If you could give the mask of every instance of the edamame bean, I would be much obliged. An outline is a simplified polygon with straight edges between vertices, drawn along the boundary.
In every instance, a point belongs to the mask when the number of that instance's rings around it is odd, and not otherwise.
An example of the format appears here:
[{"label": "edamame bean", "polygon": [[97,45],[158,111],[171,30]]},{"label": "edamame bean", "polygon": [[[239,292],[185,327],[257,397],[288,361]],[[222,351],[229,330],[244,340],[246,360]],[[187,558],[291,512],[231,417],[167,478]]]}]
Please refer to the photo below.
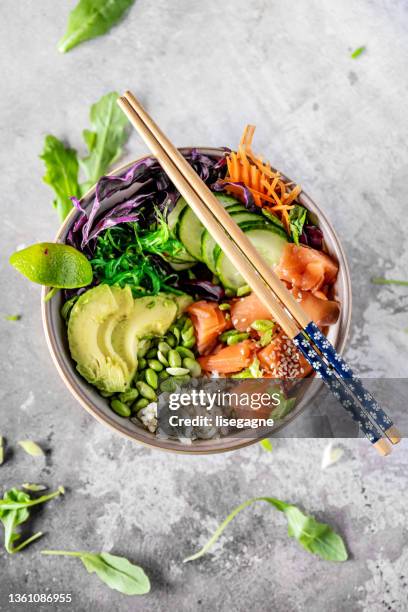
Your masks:
[{"label": "edamame bean", "polygon": [[162,370],[163,370],[163,364],[157,359],[149,359],[148,364],[149,368],[153,369],[154,371],[159,372]]},{"label": "edamame bean", "polygon": [[119,400],[123,403],[127,404],[131,404],[136,400],[139,395],[139,393],[137,389],[136,388],[132,388],[128,390],[119,394]]},{"label": "edamame bean", "polygon": [[195,338],[195,334],[194,329],[192,326],[190,329],[189,327],[186,331],[182,331],[181,334],[183,345],[185,341],[186,342],[187,342],[193,338]]},{"label": "edamame bean", "polygon": [[110,405],[113,411],[120,416],[125,417],[129,417],[131,413],[129,406],[128,406],[119,400],[117,399],[113,399],[110,403]]},{"label": "edamame bean", "polygon": [[136,386],[139,392],[142,396],[150,401],[155,401],[157,398],[156,394],[153,388],[149,386],[146,382],[142,381],[137,381]]},{"label": "edamame bean", "polygon": [[187,357],[183,359],[183,367],[187,368],[192,376],[196,377],[200,376],[201,372],[201,367],[199,363],[196,360],[189,357]]},{"label": "edamame bean", "polygon": [[140,357],[138,361],[138,370],[144,370],[142,369],[146,368],[147,362],[145,358],[144,357]]},{"label": "edamame bean", "polygon": [[156,357],[157,353],[157,349],[155,348],[151,348],[146,354],[146,359],[151,359]]},{"label": "edamame bean", "polygon": [[194,336],[188,340],[183,340],[182,345],[183,347],[187,348],[191,348],[195,345],[196,341],[195,336]]},{"label": "edamame bean", "polygon": [[181,331],[184,332],[185,332],[189,329],[193,327],[193,326],[192,322],[190,318],[187,318],[185,322]]},{"label": "edamame bean", "polygon": [[162,381],[167,379],[171,376],[164,370],[159,373],[159,381]]},{"label": "edamame bean", "polygon": [[180,330],[182,329],[184,325],[186,320],[187,320],[187,316],[186,315],[182,315],[178,320],[177,322],[176,320],[175,326]]},{"label": "edamame bean", "polygon": [[174,335],[170,333],[169,333],[165,335],[165,340],[170,346],[170,347],[174,348],[176,345],[177,344],[176,339]]},{"label": "edamame bean", "polygon": [[224,332],[219,336],[219,340],[221,340],[221,342],[228,342],[228,339],[241,333],[237,330],[233,329],[234,330],[229,330],[225,332]]},{"label": "edamame bean", "polygon": [[179,385],[183,385],[190,381],[191,377],[189,374],[184,374],[186,375],[181,375],[172,377],[173,380]]},{"label": "edamame bean", "polygon": [[180,376],[185,374],[189,374],[189,370],[187,368],[179,367],[169,367],[165,370],[172,376]]},{"label": "edamame bean", "polygon": [[182,360],[180,355],[176,350],[172,349],[173,350],[170,350],[167,356],[168,362],[169,362],[169,366],[173,368],[181,366]]},{"label": "edamame bean", "polygon": [[140,357],[144,357],[146,353],[147,353],[151,346],[151,341],[148,339],[141,339],[139,342],[137,353],[137,355],[140,359]]},{"label": "edamame bean", "polygon": [[113,393],[112,392],[100,391],[100,395],[105,398],[107,398],[112,397]]},{"label": "edamame bean", "polygon": [[192,359],[196,358],[195,357],[194,353],[189,349],[183,346],[177,346],[175,350],[180,354],[182,358],[188,357]]},{"label": "edamame bean", "polygon": [[137,411],[136,412],[144,408],[149,404],[149,400],[143,397],[144,398],[141,398],[134,403],[132,407],[133,411]]},{"label": "edamame bean", "polygon": [[148,368],[145,372],[145,379],[147,384],[154,389],[158,389],[158,379],[157,374],[152,368]]},{"label": "edamame bean", "polygon": [[248,293],[251,293],[251,288],[247,285],[243,285],[237,289],[236,294],[239,298],[240,297],[250,294]]},{"label": "edamame bean", "polygon": [[242,332],[244,333],[239,333],[228,337],[227,341],[227,345],[231,346],[249,338],[249,334]]},{"label": "edamame bean", "polygon": [[158,351],[157,354],[157,358],[159,362],[165,366],[168,366],[169,364],[166,356],[160,351]]},{"label": "edamame bean", "polygon": [[170,378],[161,382],[160,387],[160,391],[170,393],[174,392],[177,388],[177,383],[175,379],[171,377]]},{"label": "edamame bean", "polygon": [[165,341],[160,341],[158,345],[158,349],[162,354],[166,355],[169,351],[171,348],[171,346]]},{"label": "edamame bean", "polygon": [[274,325],[273,321],[264,319],[260,319],[252,322],[250,326],[253,329],[259,332],[263,332],[271,330],[274,326]]},{"label": "edamame bean", "polygon": [[180,331],[176,326],[172,331],[173,335],[175,336],[177,344],[180,340],[181,333]]}]

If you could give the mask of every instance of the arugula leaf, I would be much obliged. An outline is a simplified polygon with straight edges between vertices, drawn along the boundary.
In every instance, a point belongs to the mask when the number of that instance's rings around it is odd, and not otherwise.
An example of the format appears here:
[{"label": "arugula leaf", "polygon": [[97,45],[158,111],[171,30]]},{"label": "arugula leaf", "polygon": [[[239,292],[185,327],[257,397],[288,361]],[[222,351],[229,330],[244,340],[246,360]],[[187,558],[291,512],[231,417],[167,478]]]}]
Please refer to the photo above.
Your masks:
[{"label": "arugula leaf", "polygon": [[364,46],[360,46],[351,54],[351,58],[354,59],[355,59],[361,55],[366,49],[366,47]]},{"label": "arugula leaf", "polygon": [[228,525],[239,512],[257,501],[262,501],[266,502],[285,515],[288,525],[288,536],[296,539],[301,546],[307,551],[320,557],[325,560],[338,562],[347,560],[348,554],[344,543],[341,537],[328,525],[317,521],[313,517],[303,514],[296,506],[271,497],[256,497],[245,501],[233,510],[219,526],[209,540],[200,551],[184,560],[184,562],[195,560],[206,554],[215,543]]},{"label": "arugula leaf", "polygon": [[300,205],[295,205],[293,209],[291,209],[289,214],[290,230],[291,236],[295,244],[299,246],[299,240],[301,235],[303,231],[303,227],[306,221],[307,215],[307,209]]},{"label": "arugula leaf", "polygon": [[126,11],[134,2],[134,0],[80,0],[70,14],[67,29],[65,34],[58,44],[58,49],[61,53],[65,53],[79,44],[87,40],[93,39],[106,33],[123,18]]},{"label": "arugula leaf", "polygon": [[52,555],[71,556],[80,558],[89,573],[95,572],[101,580],[111,588],[127,595],[142,595],[150,592],[150,582],[148,577],[142,568],[129,562],[126,558],[103,552],[97,553],[56,550],[44,550],[40,553],[47,555]]},{"label": "arugula leaf", "polygon": [[111,92],[104,96],[97,102],[91,106],[90,113],[90,119],[92,130],[83,130],[83,136],[89,151],[88,156],[80,161],[81,166],[85,172],[88,180],[81,188],[83,193],[94,184],[107,172],[109,168],[122,154],[122,147],[128,137],[128,120],[117,104],[118,92]]},{"label": "arugula leaf", "polygon": [[378,277],[374,277],[371,281],[373,284],[377,284],[382,285],[389,284],[405,286],[408,286],[408,281],[403,280],[387,279]]},{"label": "arugula leaf", "polygon": [[3,524],[5,532],[5,547],[8,553],[13,554],[20,551],[32,542],[42,536],[42,532],[38,532],[15,547],[13,543],[20,538],[20,534],[15,531],[15,528],[28,520],[29,516],[29,507],[46,502],[64,492],[63,486],[56,491],[48,495],[44,495],[36,499],[32,499],[29,494],[14,488],[4,493],[3,499],[0,499],[0,520]]},{"label": "arugula leaf", "polygon": [[76,197],[80,197],[80,189],[78,181],[78,175],[79,167],[76,150],[68,147],[56,137],[48,134],[45,138],[43,151],[40,157],[45,163],[46,172],[43,177],[43,181],[52,187],[56,195],[54,206],[57,210],[62,222],[72,209],[71,196]]}]

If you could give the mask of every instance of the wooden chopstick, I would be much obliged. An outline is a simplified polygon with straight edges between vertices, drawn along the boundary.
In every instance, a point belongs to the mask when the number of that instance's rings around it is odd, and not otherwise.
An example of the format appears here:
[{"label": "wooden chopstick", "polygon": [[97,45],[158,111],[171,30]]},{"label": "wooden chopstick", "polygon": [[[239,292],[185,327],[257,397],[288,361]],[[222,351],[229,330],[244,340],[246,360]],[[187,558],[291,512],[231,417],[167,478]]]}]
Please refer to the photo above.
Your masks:
[{"label": "wooden chopstick", "polygon": [[[241,231],[228,214],[222,215],[225,211],[210,190],[205,186],[208,193],[204,191],[204,198],[196,192],[169,156],[155,136],[140,117],[126,98],[122,97],[117,102],[128,117],[146,143],[149,148],[159,161],[166,173],[176,186],[205,227],[209,230],[216,241],[227,255],[235,264],[240,273],[255,292],[276,321],[290,338],[295,337],[299,332],[298,324],[293,320],[277,301],[272,290],[264,281],[259,274],[255,273],[248,256],[252,257],[252,251],[254,251],[254,262],[260,258],[249,239],[244,235],[239,247],[231,241],[223,228],[217,221],[215,214],[220,217],[220,221],[229,232],[230,227],[235,225],[237,230]],[[245,251],[246,255],[241,251],[240,247]],[[225,224],[222,216],[226,217]],[[169,142],[169,147],[174,147]],[[206,205],[203,207],[203,199]],[[241,239],[239,232],[237,237]]]},{"label": "wooden chopstick", "polygon": [[[292,338],[309,323],[310,319],[293,296],[275,273],[268,265],[226,210],[222,207],[217,199],[178,150],[169,140],[151,118],[131,92],[126,91],[124,97],[136,112],[167,154],[175,161],[185,177],[204,203],[215,213],[216,217],[237,245],[238,243],[254,267],[291,315],[301,327],[293,327],[284,332]],[[202,206],[196,207],[192,205],[195,214],[200,218]],[[203,222],[213,235],[213,229],[215,225],[214,220],[208,220],[212,223],[210,228]],[[228,254],[227,249],[220,243],[221,248]],[[247,281],[248,281],[243,271],[239,270]],[[235,260],[235,256],[229,259]],[[270,308],[266,303],[266,308]]]},{"label": "wooden chopstick", "polygon": [[[226,254],[235,264],[238,270],[260,299],[289,338],[299,343],[300,339],[308,348],[306,352],[314,349],[307,335],[303,336],[304,330],[311,322],[294,298],[258,253],[252,244],[185,159],[160,130],[133,95],[129,91],[117,101],[120,106],[160,163],[166,173],[179,190],[181,194],[189,203],[197,216]],[[363,406],[354,400],[352,409],[345,405],[351,403],[345,395],[340,401],[358,423],[365,434],[382,455],[388,454],[390,450],[387,440],[382,437],[382,433],[389,434],[381,429],[372,414],[366,412]],[[325,371],[327,376],[332,376],[333,371],[325,362],[321,354],[314,352],[319,359],[320,365]],[[340,377],[339,382],[344,386],[344,379]],[[372,434],[374,427],[377,431],[376,436]],[[388,437],[395,444],[396,438]]]}]

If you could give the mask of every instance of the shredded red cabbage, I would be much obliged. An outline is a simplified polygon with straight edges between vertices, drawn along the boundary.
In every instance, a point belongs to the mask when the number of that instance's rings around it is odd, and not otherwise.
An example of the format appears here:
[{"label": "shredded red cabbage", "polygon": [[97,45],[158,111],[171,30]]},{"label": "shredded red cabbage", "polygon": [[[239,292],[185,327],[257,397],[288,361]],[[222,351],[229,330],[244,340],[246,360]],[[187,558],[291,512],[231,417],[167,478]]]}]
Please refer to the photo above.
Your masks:
[{"label": "shredded red cabbage", "polygon": [[302,233],[299,240],[301,243],[311,247],[317,250],[322,250],[323,246],[323,234],[320,228],[315,225],[305,225]]},{"label": "shredded red cabbage", "polygon": [[227,186],[234,186],[234,192],[238,193],[240,197],[239,198],[245,206],[250,212],[258,212],[259,214],[259,209],[256,205],[252,194],[248,187],[244,183],[240,182],[236,182],[220,180],[213,185],[213,190],[220,192],[225,191]]},{"label": "shredded red cabbage", "polygon": [[[97,184],[93,201],[87,213],[81,206],[80,202],[76,198],[72,198],[73,204],[79,210],[79,215],[69,232],[66,241],[69,244],[91,256],[95,247],[96,239],[101,232],[120,223],[138,221],[142,224],[148,225],[155,220],[154,213],[155,206],[162,212],[166,209],[170,213],[180,195],[155,158],[147,157],[133,164],[124,174],[117,176],[105,176],[100,179]],[[192,149],[185,157],[203,180],[212,188],[218,179],[223,178],[226,172],[226,162],[225,157],[205,155],[196,149]],[[125,197],[104,213],[99,212],[105,200],[114,194],[119,194],[137,183],[137,191],[129,197]]]}]

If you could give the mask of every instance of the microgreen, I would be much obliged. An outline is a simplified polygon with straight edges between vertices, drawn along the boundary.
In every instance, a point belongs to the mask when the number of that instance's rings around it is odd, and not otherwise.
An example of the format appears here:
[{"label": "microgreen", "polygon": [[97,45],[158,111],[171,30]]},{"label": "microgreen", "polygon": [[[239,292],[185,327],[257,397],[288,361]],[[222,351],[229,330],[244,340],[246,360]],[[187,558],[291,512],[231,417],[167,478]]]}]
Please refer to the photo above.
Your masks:
[{"label": "microgreen", "polygon": [[93,553],[82,551],[44,550],[40,552],[45,555],[55,555],[76,557],[80,559],[89,573],[95,572],[100,579],[111,588],[127,595],[142,595],[150,592],[150,582],[148,577],[142,568],[129,562],[126,558],[110,554],[105,552],[97,553]]},{"label": "microgreen", "polygon": [[264,439],[259,442],[264,451],[270,452],[274,449],[273,448],[271,441],[267,438]]},{"label": "microgreen", "polygon": [[295,506],[275,498],[269,497],[256,497],[245,501],[233,510],[219,526],[205,545],[195,554],[185,559],[184,562],[192,561],[197,559],[206,554],[216,542],[230,522],[244,509],[256,502],[261,501],[265,502],[280,512],[284,514],[288,524],[288,533],[289,537],[293,537],[305,550],[320,557],[325,560],[338,562],[347,560],[348,554],[342,538],[329,525],[319,522],[311,516],[306,515]]},{"label": "microgreen", "polygon": [[351,53],[351,58],[354,59],[358,58],[366,49],[366,46],[360,46]]},{"label": "microgreen", "polygon": [[21,319],[21,315],[20,314],[17,314],[13,315],[5,315],[5,320],[12,321],[19,321]]},{"label": "microgreen", "polygon": [[307,209],[300,205],[295,205],[290,211],[289,215],[289,219],[290,233],[293,240],[296,245],[300,245],[299,244],[300,237],[303,231],[303,227],[307,219]]},{"label": "microgreen", "polygon": [[5,547],[8,553],[12,554],[20,551],[33,541],[41,537],[42,532],[38,532],[21,543],[14,547],[14,542],[21,537],[19,533],[15,531],[16,527],[27,521],[30,515],[28,508],[40,504],[45,503],[65,492],[63,487],[59,487],[57,491],[37,498],[31,498],[29,494],[15,488],[10,489],[4,493],[3,499],[0,499],[0,520],[4,526],[5,534]]},{"label": "microgreen", "polygon": [[43,450],[38,444],[31,440],[22,440],[18,442],[18,443],[25,452],[30,455],[34,457],[42,456],[44,455],[44,451]]},{"label": "microgreen", "polygon": [[379,277],[375,277],[371,279],[372,284],[383,285],[388,285],[386,284],[395,285],[408,286],[408,281],[404,280],[387,279]]}]

